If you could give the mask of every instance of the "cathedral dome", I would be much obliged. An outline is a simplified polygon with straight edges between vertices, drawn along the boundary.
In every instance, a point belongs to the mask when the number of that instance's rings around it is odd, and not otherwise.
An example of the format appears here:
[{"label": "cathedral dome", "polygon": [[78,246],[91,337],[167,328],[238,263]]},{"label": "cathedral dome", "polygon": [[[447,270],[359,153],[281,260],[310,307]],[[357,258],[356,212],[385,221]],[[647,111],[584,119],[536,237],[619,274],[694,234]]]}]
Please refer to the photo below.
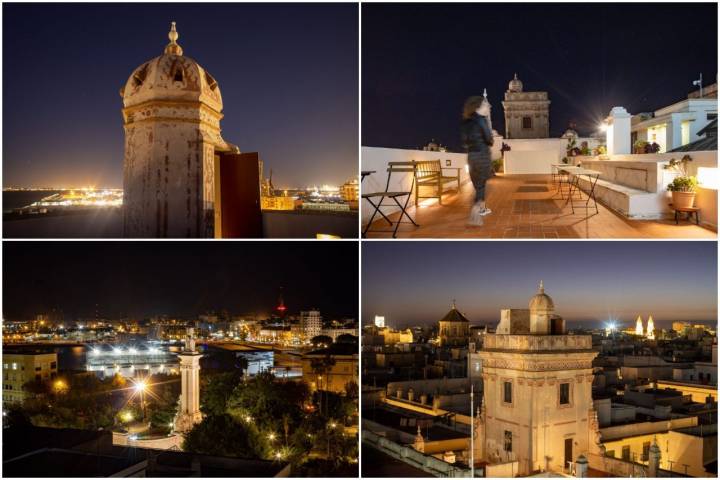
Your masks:
[{"label": "cathedral dome", "polygon": [[533,311],[541,310],[550,311],[554,310],[554,305],[553,301],[544,291],[543,283],[541,280],[538,290],[537,294],[531,298],[529,305],[530,310]]},{"label": "cathedral dome", "polygon": [[217,81],[194,60],[183,55],[183,50],[176,42],[178,35],[173,21],[169,37],[171,42],[167,45],[163,54],[144,63],[134,70],[120,91],[125,108],[142,104],[149,101],[157,101],[202,102],[218,112],[222,111],[222,98]]},{"label": "cathedral dome", "polygon": [[508,87],[508,91],[513,92],[522,92],[523,90],[523,84],[521,80],[519,80],[517,74],[515,73],[513,78],[509,83]]}]

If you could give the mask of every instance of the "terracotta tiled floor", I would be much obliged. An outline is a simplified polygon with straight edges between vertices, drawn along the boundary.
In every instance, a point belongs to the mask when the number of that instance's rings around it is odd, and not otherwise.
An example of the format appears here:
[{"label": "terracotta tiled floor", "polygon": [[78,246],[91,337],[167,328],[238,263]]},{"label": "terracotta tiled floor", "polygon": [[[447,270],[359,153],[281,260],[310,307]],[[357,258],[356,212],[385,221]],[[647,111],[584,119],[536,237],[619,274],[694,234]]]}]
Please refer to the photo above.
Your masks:
[{"label": "terracotta tiled floor", "polygon": [[[443,195],[443,205],[439,205],[436,200],[425,200],[429,205],[409,209],[411,214],[420,227],[404,223],[399,229],[398,238],[622,238],[717,238],[716,232],[682,221],[677,225],[671,220],[629,220],[598,203],[599,214],[592,208],[587,215],[584,209],[576,209],[575,215],[556,193],[549,175],[514,175],[493,177],[489,182],[487,202],[493,213],[484,218],[484,225],[480,227],[467,226],[466,222],[474,197],[474,190],[471,184],[465,184],[459,192],[450,192]],[[374,223],[366,238],[391,238],[391,233],[373,233],[372,229],[387,230],[389,225],[382,219]],[[389,217],[395,221],[398,214]]]}]

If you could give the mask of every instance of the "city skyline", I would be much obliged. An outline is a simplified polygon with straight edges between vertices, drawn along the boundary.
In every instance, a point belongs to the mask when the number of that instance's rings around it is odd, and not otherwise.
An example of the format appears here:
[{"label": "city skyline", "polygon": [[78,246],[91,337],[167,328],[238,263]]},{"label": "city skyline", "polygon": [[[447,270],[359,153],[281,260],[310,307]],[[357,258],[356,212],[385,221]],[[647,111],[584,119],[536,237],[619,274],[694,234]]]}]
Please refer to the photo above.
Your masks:
[{"label": "city skyline", "polygon": [[58,308],[71,319],[95,318],[96,307],[103,318],[145,318],[162,314],[184,317],[225,310],[237,314],[256,312],[269,314],[277,304],[281,289],[285,305],[291,313],[318,308],[323,316],[357,316],[358,302],[355,286],[333,280],[337,265],[344,265],[343,278],[357,278],[357,249],[347,242],[294,242],[281,245],[273,242],[212,243],[208,242],[5,242],[3,246],[4,316],[6,320],[30,319]]},{"label": "city skyline", "polygon": [[445,315],[454,301],[472,324],[496,324],[500,319],[500,308],[527,308],[527,302],[536,292],[540,281],[544,282],[545,290],[554,300],[557,312],[571,325],[584,324],[588,327],[599,327],[610,321],[628,324],[641,314],[645,322],[649,314],[660,324],[672,321],[714,321],[717,317],[717,253],[714,244],[702,242],[495,242],[478,244],[471,242],[404,242],[400,245],[374,242],[364,244],[362,281],[363,293],[362,325],[372,324],[374,315],[384,315],[387,324],[396,328],[417,325],[431,326]]},{"label": "city skyline", "polygon": [[[362,69],[362,146],[417,148],[433,139],[457,151],[462,151],[459,128],[463,102],[471,95],[482,95],[485,88],[492,107],[492,127],[504,136],[503,96],[514,73],[524,83],[524,91],[547,91],[550,99],[550,137],[560,137],[572,121],[582,135],[594,134],[613,106],[623,106],[633,114],[655,110],[684,99],[702,72],[705,86],[717,82],[717,4],[561,4],[457,4],[451,8],[438,4],[363,4]],[[693,34],[684,36],[682,42],[667,42],[667,32],[674,31],[678,25],[692,25]]]},{"label": "city skyline", "polygon": [[[137,5],[4,5],[4,68],[24,74],[5,78],[6,92],[31,91],[32,96],[4,94],[4,115],[15,120],[4,125],[3,186],[33,187],[54,186],[122,187],[123,143],[122,102],[117,93],[137,65],[164,52],[170,21],[177,22],[180,44],[188,55],[213,74],[220,86],[224,103],[223,136],[245,152],[258,151],[267,171],[273,169],[275,184],[281,187],[343,183],[357,174],[357,75],[358,9],[356,5]],[[127,26],[132,25],[132,35],[127,35]],[[26,150],[28,142],[35,148]]]}]

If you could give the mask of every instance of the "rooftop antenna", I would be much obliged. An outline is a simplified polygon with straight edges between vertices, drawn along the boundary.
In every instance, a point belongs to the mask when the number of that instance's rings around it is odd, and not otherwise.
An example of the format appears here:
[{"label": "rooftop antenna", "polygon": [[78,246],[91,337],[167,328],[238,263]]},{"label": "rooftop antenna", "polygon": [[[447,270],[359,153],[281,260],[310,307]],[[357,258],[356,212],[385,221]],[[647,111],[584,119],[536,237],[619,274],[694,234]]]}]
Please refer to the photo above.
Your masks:
[{"label": "rooftop antenna", "polygon": [[699,86],[699,98],[701,98],[703,97],[703,93],[702,80],[703,82],[702,72],[701,72],[698,80],[694,80],[693,83],[694,86]]}]

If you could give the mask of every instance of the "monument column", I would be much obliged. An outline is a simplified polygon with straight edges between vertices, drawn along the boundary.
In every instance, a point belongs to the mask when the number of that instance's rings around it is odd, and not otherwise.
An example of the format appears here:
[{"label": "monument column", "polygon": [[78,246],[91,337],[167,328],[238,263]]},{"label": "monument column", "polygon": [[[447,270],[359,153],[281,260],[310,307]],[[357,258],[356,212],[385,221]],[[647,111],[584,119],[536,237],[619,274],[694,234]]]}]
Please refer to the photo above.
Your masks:
[{"label": "monument column", "polygon": [[195,350],[194,330],[190,327],[187,334],[183,351],[178,355],[180,360],[181,385],[180,406],[175,422],[175,431],[182,433],[187,433],[194,425],[202,420],[202,415],[200,411],[199,400],[200,387],[199,386],[200,358],[203,356]]}]

